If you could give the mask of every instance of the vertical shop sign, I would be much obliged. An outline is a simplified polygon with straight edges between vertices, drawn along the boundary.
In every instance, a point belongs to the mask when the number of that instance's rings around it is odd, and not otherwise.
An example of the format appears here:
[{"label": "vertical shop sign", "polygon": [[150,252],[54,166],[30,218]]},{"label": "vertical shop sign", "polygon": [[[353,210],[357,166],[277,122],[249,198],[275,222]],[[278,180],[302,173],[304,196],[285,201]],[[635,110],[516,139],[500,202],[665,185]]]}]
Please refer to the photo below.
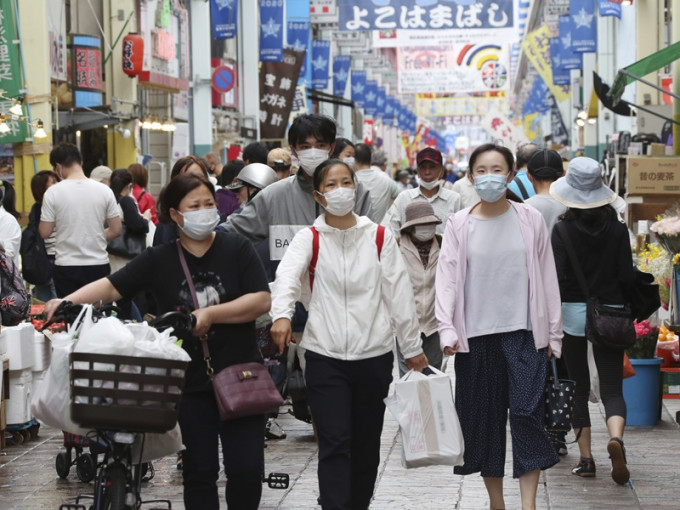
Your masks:
[{"label": "vertical shop sign", "polygon": [[260,61],[265,62],[278,62],[282,60],[283,56],[283,31],[282,29],[284,22],[283,0],[260,0],[259,4],[260,10]]},{"label": "vertical shop sign", "polygon": [[528,59],[548,86],[551,91],[559,102],[564,101],[569,95],[568,91],[570,87],[562,85],[555,85],[553,81],[552,61],[550,51],[550,28],[546,25],[542,25],[541,27],[527,34],[522,43],[522,47]]},{"label": "vertical shop sign", "polygon": [[320,40],[313,40],[312,43],[311,61],[312,71],[312,82],[311,87],[312,89],[321,90],[326,89],[328,85],[330,62],[330,51],[331,53],[330,41]]},{"label": "vertical shop sign", "polygon": [[378,85],[376,81],[372,80],[367,80],[365,88],[364,105],[364,110],[367,115],[374,116],[376,111],[377,103],[377,99]]},{"label": "vertical shop sign", "polygon": [[[19,64],[20,60],[18,47],[13,41],[18,40],[11,0],[0,0],[0,88],[5,96],[16,97],[21,94],[22,86],[22,78]],[[23,142],[28,136],[27,124],[24,120],[17,118],[10,118],[6,120],[9,131],[5,133],[0,133],[0,143]],[[7,112],[13,105],[12,101],[0,100],[0,111]]]},{"label": "vertical shop sign", "polygon": [[573,52],[582,53],[597,52],[597,25],[595,17],[595,4],[594,0],[570,0],[570,10],[572,42]]},{"label": "vertical shop sign", "polygon": [[373,116],[378,119],[383,119],[386,105],[386,91],[385,87],[378,87],[377,91],[376,106],[376,111]]},{"label": "vertical shop sign", "polygon": [[348,81],[351,63],[351,56],[347,55],[340,55],[333,58],[333,95],[337,97],[344,97],[347,81]]},{"label": "vertical shop sign", "polygon": [[260,88],[260,138],[265,139],[284,139],[287,124],[295,94],[300,68],[305,54],[286,49],[280,62],[263,62],[260,68],[259,76]]},{"label": "vertical shop sign", "polygon": [[612,16],[621,19],[621,0],[617,1],[609,0],[599,0],[598,5],[598,12],[601,17]]},{"label": "vertical shop sign", "polygon": [[351,99],[358,107],[363,108],[365,100],[366,76],[366,71],[362,70],[352,70],[351,75]]},{"label": "vertical shop sign", "polygon": [[72,34],[72,76],[74,96],[74,103],[76,107],[91,107],[102,106],[103,102],[102,62],[101,39],[95,36]]},{"label": "vertical shop sign", "polygon": [[294,51],[306,53],[302,64],[300,73],[301,77],[306,75],[307,65],[307,52],[309,44],[309,41],[311,34],[310,22],[293,21],[289,21],[287,25],[286,41],[287,41],[286,47]]},{"label": "vertical shop sign", "polygon": [[237,29],[238,11],[239,0],[210,0],[210,10],[213,38],[219,40],[231,39],[235,37]]},{"label": "vertical shop sign", "polygon": [[[65,82],[67,79],[67,63],[66,40],[66,23],[65,4],[63,0],[47,2],[48,16],[48,33],[50,52],[50,75],[51,79]],[[2,10],[4,13],[5,9],[3,6]]]}]

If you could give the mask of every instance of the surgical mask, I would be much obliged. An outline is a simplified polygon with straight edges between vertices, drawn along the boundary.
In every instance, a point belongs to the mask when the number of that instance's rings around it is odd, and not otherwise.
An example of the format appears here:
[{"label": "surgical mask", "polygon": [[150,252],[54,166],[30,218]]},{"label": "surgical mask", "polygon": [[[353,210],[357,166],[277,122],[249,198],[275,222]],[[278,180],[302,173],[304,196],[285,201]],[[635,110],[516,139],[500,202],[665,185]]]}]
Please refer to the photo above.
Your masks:
[{"label": "surgical mask", "polygon": [[507,175],[489,174],[478,176],[474,176],[474,188],[482,200],[486,202],[496,202],[505,196],[507,188]]},{"label": "surgical mask", "polygon": [[343,158],[342,160],[349,168],[353,170],[354,168],[355,162],[355,158],[353,157],[346,157],[348,158]]},{"label": "surgical mask", "polygon": [[297,152],[297,157],[300,165],[307,175],[312,176],[315,170],[318,166],[329,158],[328,150],[311,148]]},{"label": "surgical mask", "polygon": [[354,188],[340,187],[323,194],[318,193],[326,199],[326,204],[325,208],[327,212],[335,216],[344,216],[354,209],[355,203],[356,190]]},{"label": "surgical mask", "polygon": [[434,237],[436,229],[436,225],[430,224],[432,225],[416,225],[414,230],[413,237],[418,241],[424,242],[430,240]]},{"label": "surgical mask", "polygon": [[420,186],[427,190],[432,190],[436,188],[440,185],[440,181],[438,178],[431,182],[427,182],[423,181],[418,175],[418,182],[419,186]]},{"label": "surgical mask", "polygon": [[180,213],[184,219],[184,226],[180,228],[185,235],[194,240],[201,241],[208,238],[218,224],[220,220],[219,214],[217,208],[210,208]]}]

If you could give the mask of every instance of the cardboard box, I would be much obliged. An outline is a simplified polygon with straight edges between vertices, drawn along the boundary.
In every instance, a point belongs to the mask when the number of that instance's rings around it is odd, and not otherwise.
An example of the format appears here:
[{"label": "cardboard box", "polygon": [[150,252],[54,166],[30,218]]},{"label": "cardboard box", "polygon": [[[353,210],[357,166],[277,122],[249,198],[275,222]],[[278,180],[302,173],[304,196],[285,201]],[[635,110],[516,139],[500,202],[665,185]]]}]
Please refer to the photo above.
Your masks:
[{"label": "cardboard box", "polygon": [[661,143],[651,143],[650,146],[649,150],[649,154],[652,156],[665,156],[666,154],[666,145]]},{"label": "cardboard box", "polygon": [[631,156],[627,157],[626,187],[628,195],[638,195],[651,194],[664,195],[671,194],[676,195],[680,194],[680,157]]}]

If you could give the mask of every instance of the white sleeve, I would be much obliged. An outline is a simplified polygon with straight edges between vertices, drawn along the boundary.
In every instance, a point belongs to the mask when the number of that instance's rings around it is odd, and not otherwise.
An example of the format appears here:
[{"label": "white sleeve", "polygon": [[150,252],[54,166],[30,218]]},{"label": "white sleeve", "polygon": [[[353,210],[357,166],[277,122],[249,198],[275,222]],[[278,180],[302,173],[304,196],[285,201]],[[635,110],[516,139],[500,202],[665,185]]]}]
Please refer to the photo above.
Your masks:
[{"label": "white sleeve", "polygon": [[383,225],[388,227],[392,234],[396,239],[400,239],[401,217],[401,204],[407,197],[401,192],[394,201],[386,213],[381,223]]},{"label": "white sleeve", "polygon": [[8,257],[14,259],[19,253],[21,241],[21,228],[16,220],[9,213],[3,212],[5,216],[2,220],[0,227],[0,245]]},{"label": "white sleeve", "polygon": [[302,288],[302,280],[307,274],[311,261],[313,236],[310,228],[304,228],[296,234],[285,253],[277,269],[275,280],[271,286],[271,296],[272,302],[270,314],[273,321],[282,318],[292,319],[295,308],[295,303],[300,300]]},{"label": "white sleeve", "polygon": [[40,221],[47,222],[55,222],[56,220],[54,208],[54,191],[49,189],[45,193],[43,199],[43,203],[41,207],[41,214]]}]

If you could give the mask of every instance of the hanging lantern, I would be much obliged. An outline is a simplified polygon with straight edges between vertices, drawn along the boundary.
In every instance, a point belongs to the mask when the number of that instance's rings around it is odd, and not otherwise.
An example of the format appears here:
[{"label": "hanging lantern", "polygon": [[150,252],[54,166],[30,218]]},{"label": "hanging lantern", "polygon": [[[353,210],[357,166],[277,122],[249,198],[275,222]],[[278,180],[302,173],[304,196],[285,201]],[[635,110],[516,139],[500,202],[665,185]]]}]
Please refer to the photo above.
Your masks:
[{"label": "hanging lantern", "polygon": [[123,70],[128,76],[133,77],[138,75],[142,71],[144,47],[144,41],[142,37],[136,33],[130,33],[124,37],[122,46]]}]

